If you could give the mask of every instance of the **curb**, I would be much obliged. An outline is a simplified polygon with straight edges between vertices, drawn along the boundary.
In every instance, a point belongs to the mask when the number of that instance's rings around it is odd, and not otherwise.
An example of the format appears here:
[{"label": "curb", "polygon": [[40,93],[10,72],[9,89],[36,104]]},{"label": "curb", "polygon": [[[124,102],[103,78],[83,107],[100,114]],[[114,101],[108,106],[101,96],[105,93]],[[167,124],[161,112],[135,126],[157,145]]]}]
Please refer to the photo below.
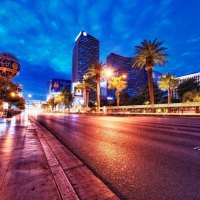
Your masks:
[{"label": "curb", "polygon": [[[67,178],[58,161],[43,136],[43,134],[40,129],[39,131],[39,126],[34,123],[33,124],[39,139],[42,147],[44,151],[50,169],[57,187],[62,199],[65,200],[77,200],[79,199],[74,190],[72,186]],[[32,119],[31,121],[33,122]]]},{"label": "curb", "polygon": [[124,112],[120,113],[120,112],[113,113],[109,112],[111,113],[69,113],[72,114],[83,115],[104,116],[127,116],[131,117],[136,116],[145,116],[149,117],[147,116],[162,117],[200,117],[200,113],[195,114],[191,113],[185,114],[187,113],[122,113]]},{"label": "curb", "polygon": [[88,168],[57,139],[44,127],[35,119],[31,118],[30,120],[34,126],[43,149],[45,154],[51,171],[62,199],[74,200],[83,199],[94,199],[105,200],[103,199],[117,200],[119,199],[104,183],[91,172]]}]

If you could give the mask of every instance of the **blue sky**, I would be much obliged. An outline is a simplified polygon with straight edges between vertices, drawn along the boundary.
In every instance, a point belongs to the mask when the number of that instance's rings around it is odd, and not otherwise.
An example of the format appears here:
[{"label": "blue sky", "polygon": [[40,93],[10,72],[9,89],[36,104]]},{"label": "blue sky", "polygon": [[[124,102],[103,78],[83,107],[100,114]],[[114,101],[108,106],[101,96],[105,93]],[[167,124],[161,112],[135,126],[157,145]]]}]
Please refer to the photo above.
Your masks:
[{"label": "blue sky", "polygon": [[21,71],[19,76],[13,80],[24,85],[24,93],[25,99],[30,92],[34,99],[46,100],[47,91],[47,83],[49,79],[56,78],[71,79],[72,51],[75,38],[82,29],[100,40],[100,57],[103,62],[106,62],[106,56],[112,52],[125,56],[134,56],[134,46],[137,45],[144,39],[150,40],[155,38],[164,41],[164,46],[168,48],[167,53],[171,56],[168,58],[169,62],[164,68],[157,68],[155,69],[163,73],[169,72],[178,76],[200,71],[199,56],[200,58],[200,22],[199,24],[200,14],[199,10],[200,4],[199,0],[115,0],[37,0],[1,0],[0,19],[0,52],[8,52],[13,54],[20,60],[21,66]]}]

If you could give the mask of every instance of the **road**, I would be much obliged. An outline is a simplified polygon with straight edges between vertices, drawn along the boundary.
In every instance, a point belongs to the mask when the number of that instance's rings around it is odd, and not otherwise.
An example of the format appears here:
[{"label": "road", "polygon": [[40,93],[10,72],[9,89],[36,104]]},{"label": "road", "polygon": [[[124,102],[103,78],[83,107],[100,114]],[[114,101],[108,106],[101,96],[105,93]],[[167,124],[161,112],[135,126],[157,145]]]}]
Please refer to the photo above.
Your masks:
[{"label": "road", "polygon": [[133,117],[78,115],[41,114],[36,118],[42,123],[77,156],[122,199],[155,200],[180,200],[195,200],[200,199],[200,118],[168,117],[132,116]]}]

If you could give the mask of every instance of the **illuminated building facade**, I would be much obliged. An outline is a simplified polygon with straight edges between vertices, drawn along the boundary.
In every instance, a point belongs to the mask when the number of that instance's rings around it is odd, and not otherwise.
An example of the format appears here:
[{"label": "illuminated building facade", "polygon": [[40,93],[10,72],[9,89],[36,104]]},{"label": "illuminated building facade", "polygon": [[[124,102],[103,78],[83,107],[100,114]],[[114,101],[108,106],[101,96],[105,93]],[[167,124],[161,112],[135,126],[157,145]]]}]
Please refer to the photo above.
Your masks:
[{"label": "illuminated building facade", "polygon": [[[147,73],[145,69],[132,68],[132,58],[125,57],[112,53],[107,57],[107,66],[110,67],[114,68],[117,73],[116,76],[126,75],[127,84],[127,88],[123,91],[126,92],[130,97],[135,96],[144,85],[147,85],[148,78]],[[116,93],[112,90],[109,90],[109,88],[107,93],[108,97],[107,98],[115,97],[114,93]]]},{"label": "illuminated building facade", "polygon": [[[187,80],[190,79],[194,78],[196,81],[196,82],[200,84],[200,72],[196,73],[195,73],[182,76],[175,78],[179,80],[179,83],[183,83],[182,82]],[[172,97],[175,99],[179,99],[177,92],[177,88],[173,90],[172,91]]]},{"label": "illuminated building facade", "polygon": [[72,68],[72,83],[77,82],[82,82],[84,74],[91,65],[92,63],[99,62],[99,41],[95,38],[83,31],[81,32],[80,32],[75,41],[75,44],[73,49]]},{"label": "illuminated building facade", "polygon": [[153,75],[153,81],[158,84],[160,81],[162,75],[163,74],[157,71],[153,71],[152,77]]},{"label": "illuminated building facade", "polygon": [[[72,83],[82,82],[84,74],[93,63],[99,62],[99,41],[95,38],[87,33],[83,31],[79,33],[79,34],[75,40],[75,44],[73,49],[72,66]],[[96,99],[96,95],[94,91],[91,91],[90,94],[90,100],[95,101]]]},{"label": "illuminated building facade", "polygon": [[62,91],[65,87],[67,88],[70,93],[71,91],[71,80],[57,79],[53,79],[49,81],[48,84],[48,95],[47,100],[53,97],[56,97],[58,93]]}]

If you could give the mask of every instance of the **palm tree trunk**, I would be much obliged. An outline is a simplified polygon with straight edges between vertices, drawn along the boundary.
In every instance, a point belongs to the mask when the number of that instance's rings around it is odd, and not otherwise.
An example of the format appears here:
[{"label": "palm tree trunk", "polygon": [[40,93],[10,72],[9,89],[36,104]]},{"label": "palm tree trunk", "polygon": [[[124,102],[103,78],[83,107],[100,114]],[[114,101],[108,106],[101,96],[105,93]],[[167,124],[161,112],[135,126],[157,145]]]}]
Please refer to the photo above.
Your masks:
[{"label": "palm tree trunk", "polygon": [[66,106],[67,108],[67,103],[64,103],[64,110],[65,114],[67,111]]},{"label": "palm tree trunk", "polygon": [[168,87],[168,104],[172,103],[171,102],[171,89],[172,88]]},{"label": "palm tree trunk", "polygon": [[146,67],[146,69],[148,73],[148,85],[149,89],[150,103],[152,107],[153,111],[154,109],[154,93],[153,84],[153,80],[152,73],[153,69],[150,65],[150,67]]},{"label": "palm tree trunk", "polygon": [[100,112],[100,82],[98,82],[97,85],[97,94],[96,92],[97,96],[97,112]]},{"label": "palm tree trunk", "polygon": [[120,98],[119,92],[116,92],[117,104],[118,109],[119,108]]},{"label": "palm tree trunk", "polygon": [[171,111],[170,106],[169,108],[171,101],[171,89],[172,88],[168,87],[168,113],[172,112]]},{"label": "palm tree trunk", "polygon": [[89,92],[90,91],[86,90],[86,113],[88,111],[89,97]]}]

